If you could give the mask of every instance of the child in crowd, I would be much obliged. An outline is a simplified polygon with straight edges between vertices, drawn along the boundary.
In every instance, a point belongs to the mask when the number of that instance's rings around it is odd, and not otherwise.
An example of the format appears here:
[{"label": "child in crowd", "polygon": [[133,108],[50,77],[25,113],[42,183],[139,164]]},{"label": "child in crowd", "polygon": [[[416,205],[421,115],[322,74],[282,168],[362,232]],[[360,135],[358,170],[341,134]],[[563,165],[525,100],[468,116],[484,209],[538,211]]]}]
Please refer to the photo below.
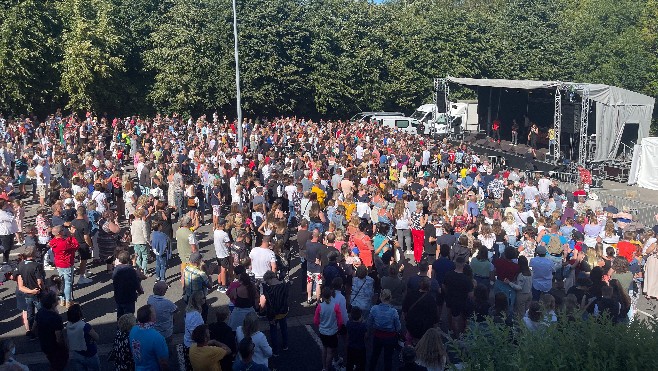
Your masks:
[{"label": "child in crowd", "polygon": [[362,313],[361,309],[357,307],[353,307],[349,314],[349,320],[346,326],[347,330],[347,345],[346,349],[347,361],[347,370],[351,370],[364,371],[366,366],[366,344],[365,340],[367,335],[367,328],[366,324],[362,322]]}]

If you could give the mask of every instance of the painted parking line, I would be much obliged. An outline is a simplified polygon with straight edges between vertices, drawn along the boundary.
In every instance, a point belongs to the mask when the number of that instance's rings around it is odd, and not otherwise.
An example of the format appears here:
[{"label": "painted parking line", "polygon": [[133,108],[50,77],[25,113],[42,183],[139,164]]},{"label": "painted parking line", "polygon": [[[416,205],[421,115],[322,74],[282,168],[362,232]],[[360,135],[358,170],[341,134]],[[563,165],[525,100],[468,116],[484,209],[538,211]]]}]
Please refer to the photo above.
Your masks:
[{"label": "painted parking line", "polygon": [[321,350],[323,347],[322,348],[322,343],[319,337],[310,325],[305,325],[306,330]]}]

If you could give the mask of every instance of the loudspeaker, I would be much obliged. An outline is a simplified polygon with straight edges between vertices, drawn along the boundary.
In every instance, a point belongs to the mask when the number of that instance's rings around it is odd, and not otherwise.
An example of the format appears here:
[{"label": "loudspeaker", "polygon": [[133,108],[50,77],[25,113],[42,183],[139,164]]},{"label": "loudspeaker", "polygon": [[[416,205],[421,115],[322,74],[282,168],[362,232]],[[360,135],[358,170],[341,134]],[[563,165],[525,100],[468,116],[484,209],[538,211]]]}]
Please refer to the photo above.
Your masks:
[{"label": "loudspeaker", "polygon": [[440,113],[446,113],[446,99],[445,92],[443,89],[439,88],[437,91],[437,112]]},{"label": "loudspeaker", "polygon": [[515,152],[518,154],[524,154],[528,152],[529,147],[526,147],[528,146],[522,144],[518,144],[515,148]]},{"label": "loudspeaker", "polygon": [[580,129],[581,111],[581,105],[576,103],[567,102],[562,104],[562,112],[561,131],[567,133],[574,134],[579,133]]}]

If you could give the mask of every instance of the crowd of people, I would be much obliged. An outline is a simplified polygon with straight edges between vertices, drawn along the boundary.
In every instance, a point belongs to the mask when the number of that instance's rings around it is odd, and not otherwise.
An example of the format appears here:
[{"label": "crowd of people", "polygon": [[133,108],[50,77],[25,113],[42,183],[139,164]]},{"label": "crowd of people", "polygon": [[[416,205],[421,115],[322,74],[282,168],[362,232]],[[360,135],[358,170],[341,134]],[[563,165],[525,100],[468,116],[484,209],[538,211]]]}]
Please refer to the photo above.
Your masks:
[{"label": "crowd of people", "polygon": [[[593,316],[621,325],[634,319],[634,302],[640,294],[652,300],[658,297],[657,227],[648,228],[635,221],[628,210],[602,204],[586,184],[578,184],[576,192],[566,192],[546,174],[510,168],[496,168],[466,144],[409,135],[366,122],[318,121],[288,117],[238,123],[217,115],[185,118],[180,115],[118,118],[68,115],[58,112],[44,120],[33,117],[0,118],[0,238],[7,277],[16,281],[16,301],[28,339],[37,339],[53,371],[69,366],[89,370],[100,370],[96,331],[84,319],[82,303],[75,299],[75,286],[99,283],[113,286],[117,326],[111,357],[118,370],[168,370],[170,353],[180,345],[187,370],[240,370],[295,369],[274,360],[289,347],[287,316],[293,304],[312,308],[322,348],[322,369],[442,370],[452,361],[444,342],[465,337],[471,328],[493,318],[496,324],[538,332],[558,321]],[[173,318],[178,309],[186,313],[182,345],[174,343]],[[297,278],[305,279],[306,302],[292,303],[291,283]],[[211,309],[205,298],[212,289],[229,298],[229,306]],[[210,252],[203,253],[197,230],[207,224],[212,227]],[[5,342],[1,362],[21,368],[12,354],[13,343]],[[184,309],[175,304],[180,299],[167,294],[171,285],[182,285]],[[136,308],[137,297],[152,290],[146,305]],[[236,147],[238,125],[243,125],[244,146]],[[165,272],[172,266],[181,274],[172,281]],[[34,221],[25,217],[27,208],[35,209]],[[156,280],[152,288],[143,287],[148,276]],[[91,275],[88,267],[102,267],[104,272]],[[261,332],[260,324],[267,320],[270,332]],[[393,360],[394,350],[399,348],[400,362]],[[66,312],[66,323],[58,313],[62,306]]]}]

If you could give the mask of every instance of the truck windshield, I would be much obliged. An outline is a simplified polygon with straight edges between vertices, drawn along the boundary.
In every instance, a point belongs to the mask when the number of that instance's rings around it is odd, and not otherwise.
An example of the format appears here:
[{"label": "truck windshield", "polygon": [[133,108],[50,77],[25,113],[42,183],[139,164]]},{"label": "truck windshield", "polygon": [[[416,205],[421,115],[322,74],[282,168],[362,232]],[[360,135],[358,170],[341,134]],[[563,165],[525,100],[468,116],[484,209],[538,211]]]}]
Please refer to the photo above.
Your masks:
[{"label": "truck windshield", "polygon": [[411,118],[421,121],[423,120],[428,113],[428,112],[417,110],[411,115]]}]

